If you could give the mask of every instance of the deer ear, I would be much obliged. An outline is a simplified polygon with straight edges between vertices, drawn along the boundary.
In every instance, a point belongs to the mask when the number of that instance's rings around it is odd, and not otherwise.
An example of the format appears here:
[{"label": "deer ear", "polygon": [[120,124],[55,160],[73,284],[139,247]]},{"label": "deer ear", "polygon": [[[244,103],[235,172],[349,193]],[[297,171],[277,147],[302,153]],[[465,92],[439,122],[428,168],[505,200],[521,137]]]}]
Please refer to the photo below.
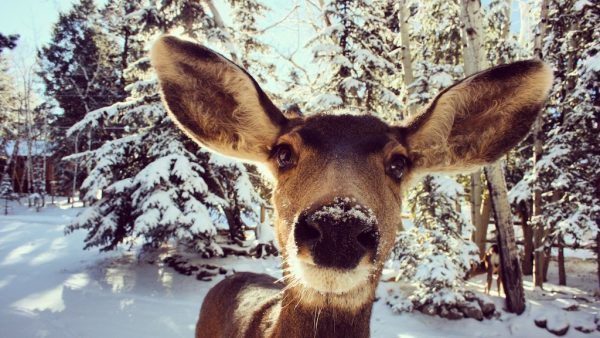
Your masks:
[{"label": "deer ear", "polygon": [[415,168],[430,171],[447,171],[462,170],[479,166],[495,161],[526,136],[546,98],[552,83],[552,72],[548,66],[538,60],[529,60],[495,67],[473,75],[449,87],[438,95],[426,110],[407,121],[401,128],[406,140],[409,155]]},{"label": "deer ear", "polygon": [[236,64],[206,47],[170,36],[163,36],[154,45],[151,52],[151,59],[158,76],[162,92],[162,99],[170,115],[184,132],[198,143],[220,153],[230,156],[253,161],[263,161],[267,159],[269,151],[288,121],[281,111],[276,107],[250,75]]}]

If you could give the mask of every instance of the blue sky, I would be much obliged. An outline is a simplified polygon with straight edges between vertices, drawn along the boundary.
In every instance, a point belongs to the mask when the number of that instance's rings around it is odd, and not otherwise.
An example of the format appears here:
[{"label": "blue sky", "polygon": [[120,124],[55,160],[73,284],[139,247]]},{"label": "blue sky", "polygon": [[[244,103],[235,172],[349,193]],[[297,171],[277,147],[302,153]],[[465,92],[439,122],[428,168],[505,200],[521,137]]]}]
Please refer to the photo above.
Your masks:
[{"label": "blue sky", "polygon": [[72,0],[0,0],[0,31],[4,34],[17,34],[21,35],[17,52],[27,57],[34,53],[37,47],[46,42],[50,39],[52,24],[57,20],[59,12],[67,10],[71,6]]},{"label": "blue sky", "polygon": [[[21,36],[16,49],[5,54],[12,56],[20,65],[31,65],[35,63],[36,50],[50,40],[52,25],[57,21],[59,13],[68,10],[76,0],[0,0],[0,31],[4,34],[17,34]],[[299,9],[274,28],[269,30],[262,36],[262,40],[270,44],[283,54],[288,55],[295,52],[295,59],[297,63],[313,72],[315,68],[312,64],[312,55],[309,48],[304,47],[306,43],[314,34],[311,28],[305,22],[316,13],[313,7],[306,0],[263,0],[272,10],[260,26],[266,27],[284,18],[294,6],[299,5]],[[516,32],[519,28],[519,0],[512,0],[512,30]],[[214,0],[222,14],[225,21],[229,20],[229,14],[220,0]],[[279,69],[287,68],[290,64],[273,56],[272,61],[279,65]],[[265,83],[266,89],[273,91],[279,91],[270,83]],[[482,0],[482,5],[487,6],[490,0]],[[287,76],[287,72],[283,71],[281,76]],[[102,3],[106,0],[96,0],[97,3]]]},{"label": "blue sky", "polygon": [[[67,10],[74,0],[0,0],[0,32],[7,34],[17,34],[21,35],[17,52],[27,57],[34,53],[36,48],[49,40],[53,23],[57,20],[59,12]],[[285,23],[270,31],[266,35],[267,40],[278,39],[280,52],[290,52],[298,46],[302,49],[302,44],[306,39],[306,32],[298,28],[298,20],[305,18],[307,13],[299,12],[286,20],[290,23]],[[296,3],[306,3],[300,0],[269,0],[265,2],[274,10],[266,21],[275,21],[283,17]],[[512,22],[514,32],[518,29],[519,16],[518,1],[513,1],[513,15]],[[485,6],[491,0],[482,0]]]}]

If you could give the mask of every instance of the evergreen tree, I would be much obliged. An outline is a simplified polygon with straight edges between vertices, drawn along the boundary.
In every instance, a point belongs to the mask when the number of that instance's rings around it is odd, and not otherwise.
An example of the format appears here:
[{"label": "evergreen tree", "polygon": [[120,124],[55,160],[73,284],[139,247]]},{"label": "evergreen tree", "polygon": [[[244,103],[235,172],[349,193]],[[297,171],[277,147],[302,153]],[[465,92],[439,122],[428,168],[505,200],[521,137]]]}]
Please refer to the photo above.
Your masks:
[{"label": "evergreen tree", "polygon": [[[60,14],[58,21],[54,26],[50,43],[39,51],[40,65],[40,76],[44,81],[46,95],[56,101],[62,112],[54,122],[51,128],[55,154],[60,157],[85,150],[96,149],[102,142],[110,137],[109,133],[102,128],[89,129],[84,133],[66,137],[65,131],[89,112],[113,103],[124,98],[122,71],[118,49],[114,46],[120,46],[120,41],[111,40],[111,35],[93,0],[79,0],[68,12]],[[70,172],[70,180],[76,180],[76,187],[83,172],[75,161],[75,172]]]},{"label": "evergreen tree", "polygon": [[0,118],[3,122],[0,126],[0,142],[1,150],[4,151],[6,142],[16,139],[17,129],[18,115],[16,112],[16,104],[17,94],[13,82],[13,78],[8,71],[8,63],[6,58],[0,54]]},{"label": "evergreen tree", "polygon": [[113,74],[114,62],[109,59],[111,55],[101,48],[106,38],[99,29],[98,24],[100,20],[97,8],[92,0],[81,0],[68,12],[59,16],[59,20],[53,30],[51,42],[40,51],[41,65],[42,70],[41,74],[46,86],[46,94],[56,100],[63,111],[62,117],[58,119],[59,125],[69,127],[84,117],[86,113],[114,102],[122,98],[122,88],[119,88],[119,78]]},{"label": "evergreen tree", "polygon": [[396,64],[390,61],[389,46],[385,43],[390,33],[386,26],[383,18],[384,8],[380,3],[368,3],[363,1],[345,0],[334,0],[326,3],[323,15],[332,19],[331,24],[317,33],[311,44],[315,60],[323,65],[324,71],[320,72],[313,85],[312,91],[319,93],[308,104],[310,110],[316,112],[340,108],[345,110],[377,115],[390,120],[395,120],[400,115],[401,103],[397,96],[398,91],[389,85],[391,76],[397,73],[398,69]]},{"label": "evergreen tree", "polygon": [[17,45],[16,43],[19,37],[19,35],[7,35],[9,36],[0,33],[0,53],[5,49],[13,49]]},{"label": "evergreen tree", "polygon": [[[145,45],[133,43],[131,53],[142,57],[128,65],[126,72],[128,98],[124,101],[90,112],[86,118],[73,126],[69,133],[85,130],[101,123],[116,123],[125,127],[123,136],[108,142],[85,158],[94,166],[90,175],[83,183],[84,198],[93,205],[73,222],[68,231],[87,229],[86,248],[98,246],[104,251],[140,237],[147,246],[154,247],[174,240],[207,256],[223,254],[223,250],[215,241],[218,228],[229,228],[232,242],[241,243],[245,222],[257,223],[257,207],[262,201],[252,188],[246,166],[204,151],[177,129],[167,115],[159,98],[156,79],[150,66]],[[215,20],[215,14],[209,15],[202,6],[191,3],[170,2],[158,4],[142,4],[123,17],[123,27],[128,26],[131,41],[147,41],[161,31],[181,29],[185,35],[215,46],[229,47],[224,54],[230,57],[237,55],[243,60],[244,54],[238,54],[230,39],[231,34]],[[98,192],[102,192],[101,198],[97,199]]]},{"label": "evergreen tree", "polygon": [[462,233],[472,231],[472,225],[464,219],[463,215],[456,210],[456,205],[462,202],[463,187],[455,181],[447,177],[435,175],[429,175],[408,196],[409,203],[415,214],[414,226],[401,233],[394,251],[396,258],[400,263],[401,278],[416,283],[418,289],[408,298],[418,307],[432,304],[436,306],[460,303],[465,301],[464,295],[465,291],[463,280],[471,268],[472,264],[476,262],[477,248],[474,244],[463,237]]},{"label": "evergreen tree", "polygon": [[4,215],[8,215],[8,201],[14,199],[15,197],[13,186],[12,179],[9,173],[5,169],[0,179],[0,199],[4,199],[4,203],[3,207],[4,211]]},{"label": "evergreen tree", "polygon": [[[400,233],[394,252],[400,263],[401,278],[416,283],[417,290],[409,299],[415,307],[425,310],[433,306],[440,315],[448,315],[447,311],[442,309],[453,304],[465,302],[464,279],[477,256],[477,247],[465,239],[473,230],[472,224],[463,218],[457,207],[463,203],[464,187],[447,176],[429,175],[409,193],[408,204],[415,216],[413,228]],[[408,102],[411,106],[424,107],[443,89],[449,86],[462,77],[461,57],[460,34],[460,24],[457,19],[459,7],[454,2],[430,1],[414,3],[410,8],[414,14],[402,24],[411,25],[410,38],[412,57],[413,83],[404,85],[410,88]],[[437,21],[437,25],[429,24]]]},{"label": "evergreen tree", "polygon": [[519,55],[523,55],[523,49],[518,42],[517,37],[510,30],[511,0],[491,0],[483,21],[485,36],[484,46],[487,60],[490,65],[496,65],[503,64],[515,61]]},{"label": "evergreen tree", "polygon": [[[0,151],[5,151],[5,146],[8,141],[16,139],[17,122],[18,117],[15,111],[16,101],[16,92],[13,83],[13,77],[9,74],[8,61],[2,53],[3,49],[11,49],[15,47],[19,35],[11,35],[7,36],[0,34],[0,119],[2,123],[0,127]],[[5,154],[6,158],[8,158],[13,154]],[[4,168],[4,172],[8,170],[8,168]]]},{"label": "evergreen tree", "polygon": [[532,220],[537,223],[545,223],[551,226],[551,233],[545,244],[572,245],[584,245],[599,240],[600,212],[600,152],[597,146],[600,142],[600,43],[600,29],[597,24],[600,19],[600,6],[591,2],[554,0],[549,2],[550,19],[548,26],[548,36],[544,45],[544,54],[555,70],[555,84],[544,118],[545,143],[541,159],[537,164],[541,177],[543,191],[553,191],[544,202],[541,216]]}]

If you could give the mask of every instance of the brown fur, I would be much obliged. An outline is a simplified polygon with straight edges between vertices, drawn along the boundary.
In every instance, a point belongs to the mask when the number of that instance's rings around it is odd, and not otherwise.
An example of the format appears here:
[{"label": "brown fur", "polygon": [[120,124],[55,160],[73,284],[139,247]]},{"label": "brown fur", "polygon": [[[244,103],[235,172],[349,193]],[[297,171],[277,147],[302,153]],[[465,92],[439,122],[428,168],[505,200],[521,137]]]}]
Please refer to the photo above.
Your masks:
[{"label": "brown fur", "polygon": [[[275,211],[275,235],[283,254],[283,289],[270,277],[253,274],[238,274],[217,284],[204,299],[195,337],[368,337],[371,309],[383,264],[392,248],[400,219],[402,193],[419,173],[435,170],[455,170],[494,161],[525,135],[542,104],[550,84],[551,75],[544,65],[534,60],[495,68],[475,75],[442,92],[424,112],[402,126],[390,126],[373,116],[329,115],[287,118],[274,106],[257,84],[246,72],[221,56],[203,47],[171,37],[162,37],[153,49],[152,60],[160,80],[165,104],[178,125],[200,144],[234,157],[262,162],[268,166],[275,180],[273,203]],[[377,231],[376,250],[355,261],[356,267],[339,269],[316,264],[315,257],[328,257],[353,249],[348,247],[315,252],[314,247],[295,239],[295,228],[301,215],[310,210],[326,207],[340,197],[374,214],[373,230]],[[391,159],[406,156],[406,167],[400,180],[390,176],[387,169]],[[293,157],[290,165],[279,169],[276,149],[283,144],[292,149]],[[348,233],[350,228],[340,229],[333,227],[335,234]]]},{"label": "brown fur", "polygon": [[497,288],[498,295],[500,295],[500,291],[502,287],[502,273],[499,252],[498,247],[495,243],[487,250],[483,260],[483,264],[485,268],[487,275],[485,291],[486,294],[489,294],[492,285],[493,279],[494,274],[498,275],[496,280]]},{"label": "brown fur", "polygon": [[[264,156],[278,135],[279,131],[278,127],[287,120],[268,98],[252,78],[236,65],[222,56],[196,44],[165,35],[156,43],[151,52],[152,63],[160,77],[163,97],[169,112],[179,126],[183,130],[193,139],[221,153],[250,160],[264,160]],[[200,63],[196,62],[197,58],[203,58],[204,62]]]},{"label": "brown fur", "polygon": [[433,171],[458,169],[463,170],[468,167],[478,166],[495,161],[503,154],[518,143],[528,132],[544,101],[552,83],[552,71],[540,61],[530,60],[501,66],[476,74],[460,82],[441,93],[423,113],[417,115],[405,123],[411,156],[415,159],[415,167]]}]

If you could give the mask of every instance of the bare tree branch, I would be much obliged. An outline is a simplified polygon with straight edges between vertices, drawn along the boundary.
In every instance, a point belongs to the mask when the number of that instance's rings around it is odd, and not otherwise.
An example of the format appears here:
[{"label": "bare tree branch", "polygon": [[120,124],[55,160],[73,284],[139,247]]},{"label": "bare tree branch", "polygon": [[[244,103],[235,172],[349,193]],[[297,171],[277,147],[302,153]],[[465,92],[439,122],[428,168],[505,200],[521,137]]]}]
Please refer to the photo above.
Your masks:
[{"label": "bare tree branch", "polygon": [[295,5],[283,18],[268,26],[258,31],[257,33],[260,34],[264,33],[269,30],[277,26],[289,18],[295,11],[299,9],[300,6],[299,5]]}]

